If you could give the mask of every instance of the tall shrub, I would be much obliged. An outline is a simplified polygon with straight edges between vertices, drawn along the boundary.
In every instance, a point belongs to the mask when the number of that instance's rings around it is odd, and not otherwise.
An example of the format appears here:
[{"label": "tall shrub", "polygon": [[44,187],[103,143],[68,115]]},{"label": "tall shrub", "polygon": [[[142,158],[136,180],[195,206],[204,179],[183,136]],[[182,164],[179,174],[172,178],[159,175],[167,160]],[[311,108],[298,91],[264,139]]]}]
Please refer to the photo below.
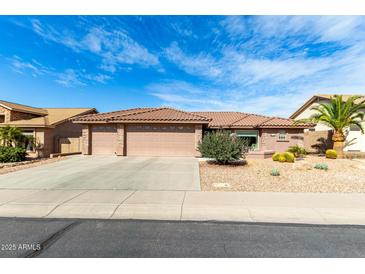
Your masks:
[{"label": "tall shrub", "polygon": [[231,161],[237,160],[241,158],[244,158],[249,149],[248,144],[248,140],[246,139],[239,138],[228,131],[214,131],[205,134],[202,140],[199,144],[198,149],[201,153],[203,157],[214,158],[218,162],[222,164],[227,164]]},{"label": "tall shrub", "polygon": [[26,151],[24,148],[18,147],[8,147],[0,146],[0,162],[5,163],[13,162],[17,162],[24,161],[26,158]]}]

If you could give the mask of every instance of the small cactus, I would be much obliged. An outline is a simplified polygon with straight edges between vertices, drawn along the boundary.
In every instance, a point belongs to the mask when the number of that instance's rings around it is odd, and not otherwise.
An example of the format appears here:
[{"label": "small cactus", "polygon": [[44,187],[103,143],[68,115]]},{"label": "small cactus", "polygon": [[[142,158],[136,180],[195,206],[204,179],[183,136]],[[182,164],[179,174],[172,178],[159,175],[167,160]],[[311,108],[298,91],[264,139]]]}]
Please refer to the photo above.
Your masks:
[{"label": "small cactus", "polygon": [[326,157],[327,158],[332,159],[336,159],[337,157],[337,153],[336,151],[332,149],[328,149],[328,151],[327,149],[325,153]]},{"label": "small cactus", "polygon": [[275,152],[272,156],[272,160],[274,161],[278,161],[279,159],[280,153],[279,152]]},{"label": "small cactus", "polygon": [[318,163],[316,164],[315,164],[314,168],[317,169],[323,170],[327,171],[328,169],[328,165],[324,163]]},{"label": "small cactus", "polygon": [[282,154],[280,154],[278,158],[279,162],[283,163],[286,162],[286,159],[284,155]]},{"label": "small cactus", "polygon": [[274,168],[273,168],[270,173],[271,176],[280,176],[280,173],[278,169]]},{"label": "small cactus", "polygon": [[295,157],[293,153],[289,152],[284,152],[283,154],[286,160],[286,162],[293,163],[295,161]]}]

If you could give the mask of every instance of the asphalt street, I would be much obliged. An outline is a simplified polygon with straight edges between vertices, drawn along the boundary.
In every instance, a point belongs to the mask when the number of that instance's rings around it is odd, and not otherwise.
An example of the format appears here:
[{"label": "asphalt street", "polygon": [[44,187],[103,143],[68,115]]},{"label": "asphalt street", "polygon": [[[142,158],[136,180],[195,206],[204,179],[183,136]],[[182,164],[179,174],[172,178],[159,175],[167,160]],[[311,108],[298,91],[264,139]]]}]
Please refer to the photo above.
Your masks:
[{"label": "asphalt street", "polygon": [[216,257],[220,258],[231,257],[332,257],[365,257],[365,226],[331,226],[309,225],[257,223],[180,222],[164,221],[101,220],[29,219],[0,218],[0,257],[143,257]]}]

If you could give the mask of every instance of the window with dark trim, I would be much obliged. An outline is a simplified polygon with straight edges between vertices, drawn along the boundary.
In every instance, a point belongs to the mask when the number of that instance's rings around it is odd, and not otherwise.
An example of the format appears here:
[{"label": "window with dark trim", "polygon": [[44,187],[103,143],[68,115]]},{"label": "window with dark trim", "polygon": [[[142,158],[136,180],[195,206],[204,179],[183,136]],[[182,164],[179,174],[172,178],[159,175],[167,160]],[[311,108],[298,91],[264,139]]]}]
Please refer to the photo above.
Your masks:
[{"label": "window with dark trim", "polygon": [[256,130],[236,130],[235,134],[236,132],[237,137],[245,139],[247,139],[250,150],[258,150],[259,148],[259,132]]},{"label": "window with dark trim", "polygon": [[278,140],[283,141],[285,141],[287,139],[286,135],[287,135],[285,130],[279,130],[278,139]]},{"label": "window with dark trim", "polygon": [[33,141],[34,143],[33,137],[34,139],[34,130],[23,130],[22,132],[24,136],[30,137],[30,138],[26,145],[26,150],[29,151],[34,151],[34,145]]},{"label": "window with dark trim", "polygon": [[4,123],[5,121],[5,115],[0,115],[0,123]]}]

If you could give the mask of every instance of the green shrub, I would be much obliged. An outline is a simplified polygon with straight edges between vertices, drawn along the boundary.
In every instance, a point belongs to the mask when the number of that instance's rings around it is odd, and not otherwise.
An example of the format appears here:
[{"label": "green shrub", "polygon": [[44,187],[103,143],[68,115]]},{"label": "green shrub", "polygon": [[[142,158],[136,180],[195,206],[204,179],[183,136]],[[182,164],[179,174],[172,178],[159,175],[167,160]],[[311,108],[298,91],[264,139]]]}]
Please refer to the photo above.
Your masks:
[{"label": "green shrub", "polygon": [[228,131],[213,131],[205,134],[202,140],[199,144],[198,149],[201,153],[203,157],[214,158],[218,162],[222,164],[227,164],[231,161],[237,160],[241,158],[244,158],[249,149],[248,144],[248,140],[246,139],[239,138],[232,134]]},{"label": "green shrub", "polygon": [[283,153],[283,154],[286,160],[286,162],[293,163],[295,161],[295,157],[293,153],[289,152],[287,152]]},{"label": "green shrub", "polygon": [[304,148],[297,145],[289,147],[289,149],[287,149],[287,152],[290,152],[294,154],[295,158],[304,157],[307,153],[307,152]]},{"label": "green shrub", "polygon": [[285,162],[286,162],[286,158],[285,158],[284,154],[280,154],[278,158],[278,161],[282,163]]},{"label": "green shrub", "polygon": [[326,158],[332,159],[336,159],[337,157],[337,153],[336,151],[332,149],[327,149],[325,155],[326,153]]},{"label": "green shrub", "polygon": [[280,173],[278,169],[274,168],[273,168],[270,173],[271,176],[280,176]]},{"label": "green shrub", "polygon": [[278,161],[279,159],[280,153],[279,152],[275,152],[272,156],[272,160],[274,161]]},{"label": "green shrub", "polygon": [[314,168],[317,169],[323,170],[327,171],[328,169],[328,165],[324,163],[318,163],[316,164],[315,164]]},{"label": "green shrub", "polygon": [[7,147],[1,146],[0,149],[0,162],[6,163],[13,162],[17,162],[24,161],[26,157],[26,151],[24,148],[18,147]]}]

